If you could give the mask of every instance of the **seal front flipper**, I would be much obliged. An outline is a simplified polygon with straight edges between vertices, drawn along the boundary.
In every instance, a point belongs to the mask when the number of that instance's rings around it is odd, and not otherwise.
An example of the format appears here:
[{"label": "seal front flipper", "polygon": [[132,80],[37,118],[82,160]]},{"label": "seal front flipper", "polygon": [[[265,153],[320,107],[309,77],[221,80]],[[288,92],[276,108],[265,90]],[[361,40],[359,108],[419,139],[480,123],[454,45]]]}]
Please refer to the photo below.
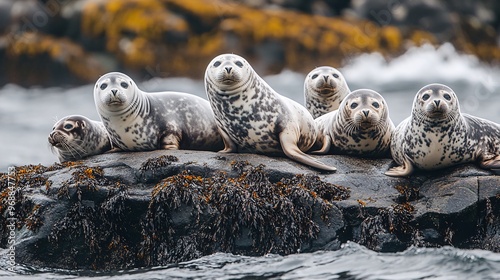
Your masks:
[{"label": "seal front flipper", "polygon": [[331,140],[330,136],[326,135],[325,135],[322,141],[323,141],[323,144],[320,150],[313,151],[310,153],[315,154],[322,155],[327,154],[330,149],[332,140]]},{"label": "seal front flipper", "polygon": [[409,159],[405,156],[404,157],[404,161],[402,165],[396,167],[390,168],[387,172],[386,170],[385,175],[395,177],[403,177],[411,175],[413,173],[414,169],[413,165]]},{"label": "seal front flipper", "polygon": [[224,145],[224,149],[218,152],[225,153],[237,152],[237,146],[231,139],[227,133],[221,129],[218,129],[223,140]]},{"label": "seal front flipper", "polygon": [[480,166],[485,169],[494,169],[496,173],[500,172],[500,155],[498,155],[491,157],[492,156],[488,157],[484,156],[481,160],[480,162]]},{"label": "seal front flipper", "polygon": [[161,149],[168,150],[179,150],[180,144],[180,138],[174,134],[168,134],[162,139],[161,140]]},{"label": "seal front flipper", "polygon": [[280,143],[285,154],[285,155],[294,160],[315,168],[327,171],[336,171],[336,168],[322,163],[310,156],[301,151],[298,147],[296,141],[297,138],[284,131],[279,134]]},{"label": "seal front flipper", "polygon": [[117,147],[113,147],[112,149],[105,152],[105,153],[109,153],[122,152],[122,151],[121,149]]}]

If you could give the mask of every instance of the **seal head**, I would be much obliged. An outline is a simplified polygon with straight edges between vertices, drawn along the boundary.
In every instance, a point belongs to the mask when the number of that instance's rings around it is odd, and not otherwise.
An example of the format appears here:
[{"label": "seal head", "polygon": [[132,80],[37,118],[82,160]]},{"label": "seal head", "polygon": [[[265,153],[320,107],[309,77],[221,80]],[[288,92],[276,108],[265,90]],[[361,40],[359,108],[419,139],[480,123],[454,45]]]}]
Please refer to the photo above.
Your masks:
[{"label": "seal head", "polygon": [[111,142],[108,134],[103,124],[89,119],[83,116],[77,115],[71,115],[63,118],[56,122],[51,133],[49,134],[48,141],[51,146],[52,151],[57,154],[58,157],[61,162],[79,160],[92,155],[101,154],[112,149]]},{"label": "seal head", "polygon": [[329,152],[336,154],[346,154],[379,157],[388,155],[389,151],[391,135],[394,130],[394,125],[389,116],[389,110],[386,101],[378,92],[367,89],[360,89],[354,91],[346,96],[341,103],[339,109],[322,116],[315,120],[317,126],[319,130],[318,137],[318,143],[322,145],[322,149],[313,153],[323,154]]},{"label": "seal head", "polygon": [[304,84],[304,94],[306,107],[313,117],[313,118],[317,118],[327,113],[338,109],[341,101],[351,92],[342,73],[333,67],[326,66],[322,66],[314,69],[307,75]]}]

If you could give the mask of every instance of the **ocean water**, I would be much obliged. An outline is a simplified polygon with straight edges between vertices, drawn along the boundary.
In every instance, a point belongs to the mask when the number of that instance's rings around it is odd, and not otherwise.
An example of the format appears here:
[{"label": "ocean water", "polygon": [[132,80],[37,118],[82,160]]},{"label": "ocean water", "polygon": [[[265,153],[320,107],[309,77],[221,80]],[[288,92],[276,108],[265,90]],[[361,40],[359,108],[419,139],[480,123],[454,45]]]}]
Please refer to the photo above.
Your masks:
[{"label": "ocean water", "polygon": [[[18,265],[14,267],[15,273],[10,272],[5,256],[5,250],[0,251],[0,278],[5,279],[227,279],[500,279],[500,254],[481,250],[462,250],[448,247],[440,248],[411,248],[401,253],[379,253],[371,251],[355,243],[350,242],[343,245],[339,251],[296,254],[287,256],[269,255],[258,257],[250,257],[219,253],[188,262],[153,268],[111,272],[67,271],[35,268]],[[457,53],[451,45],[445,45],[437,49],[427,46],[412,49],[398,58],[388,61],[378,54],[367,54],[348,60],[342,70],[351,89],[370,88],[380,92],[387,101],[392,119],[396,125],[410,115],[413,98],[419,89],[429,83],[443,83],[454,89],[460,99],[461,111],[500,123],[500,67],[486,64],[471,56]],[[79,114],[98,120],[93,100],[93,84],[72,88],[24,88],[14,85],[7,85],[0,89],[0,172],[6,172],[9,166],[41,163],[45,165],[51,164],[57,160],[48,147],[47,138],[56,120],[69,114]],[[206,98],[202,81],[183,78],[156,78],[139,84],[140,88],[147,91],[173,90],[189,92]],[[303,103],[303,74],[287,71],[263,78],[281,94]]]},{"label": "ocean water", "polygon": [[[347,280],[368,279],[394,280],[427,279],[453,280],[466,279],[500,279],[500,254],[482,250],[462,250],[450,247],[436,248],[410,248],[405,251],[397,253],[378,253],[370,250],[356,243],[348,242],[337,251],[322,251],[284,256],[276,255],[267,255],[259,257],[251,257],[222,253],[218,253],[190,261],[162,267],[109,272],[79,271],[73,271],[42,269],[31,268],[19,265],[15,267],[15,272],[11,272],[5,269],[0,270],[0,278],[16,280],[25,279],[91,279],[96,280],[119,279],[140,279],[144,280],[157,279],[343,279]],[[6,263],[0,261],[0,267]]]}]

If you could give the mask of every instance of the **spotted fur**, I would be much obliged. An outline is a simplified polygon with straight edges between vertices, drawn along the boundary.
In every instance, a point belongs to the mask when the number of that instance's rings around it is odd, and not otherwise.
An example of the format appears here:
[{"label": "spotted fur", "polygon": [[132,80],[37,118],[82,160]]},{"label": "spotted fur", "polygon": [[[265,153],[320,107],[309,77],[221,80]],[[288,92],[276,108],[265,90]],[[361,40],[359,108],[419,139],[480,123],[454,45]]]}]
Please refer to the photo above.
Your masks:
[{"label": "spotted fur", "polygon": [[144,151],[160,149],[177,149],[210,150],[215,151],[223,147],[222,139],[218,131],[210,105],[207,100],[187,93],[175,92],[160,92],[150,93],[140,90],[131,78],[120,72],[111,72],[99,78],[95,85],[94,92],[94,98],[97,110],[115,146],[123,151]]},{"label": "spotted fur", "polygon": [[324,154],[329,152],[335,154],[345,154],[372,157],[378,157],[389,156],[389,152],[391,136],[394,130],[394,125],[389,116],[389,111],[384,98],[378,93],[374,91],[365,89],[356,90],[346,96],[341,103],[338,110],[326,114],[316,119],[315,122],[319,131],[317,143],[322,147],[320,150],[312,153]]},{"label": "spotted fur", "polygon": [[283,154],[295,160],[319,169],[331,171],[336,169],[328,166],[305,154],[313,146],[316,136],[316,131],[312,117],[302,105],[277,93],[258,75],[244,58],[233,54],[223,54],[213,59],[208,66],[205,75],[205,84],[207,95],[215,115],[217,123],[226,147],[220,152],[234,152],[241,151],[268,154]]},{"label": "spotted fur", "polygon": [[500,125],[484,119],[461,113],[457,96],[451,88],[440,84],[431,84],[420,89],[414,100],[411,116],[398,125],[392,137],[391,152],[394,159],[399,166],[392,168],[385,173],[390,176],[409,176],[416,168],[424,170],[434,170],[459,164],[478,161],[481,167],[488,169],[500,169]]},{"label": "spotted fur", "polygon": [[332,111],[337,110],[342,100],[351,92],[344,77],[337,69],[327,66],[321,66],[323,67],[318,67],[311,71],[306,77],[304,84],[304,94],[306,107],[313,117],[313,118],[317,118]]},{"label": "spotted fur", "polygon": [[108,134],[102,122],[93,121],[83,116],[77,115],[71,115],[63,118],[56,122],[51,133],[49,134],[48,141],[50,143],[52,150],[58,157],[61,162],[79,160],[92,155],[101,154],[112,149],[111,142]]}]

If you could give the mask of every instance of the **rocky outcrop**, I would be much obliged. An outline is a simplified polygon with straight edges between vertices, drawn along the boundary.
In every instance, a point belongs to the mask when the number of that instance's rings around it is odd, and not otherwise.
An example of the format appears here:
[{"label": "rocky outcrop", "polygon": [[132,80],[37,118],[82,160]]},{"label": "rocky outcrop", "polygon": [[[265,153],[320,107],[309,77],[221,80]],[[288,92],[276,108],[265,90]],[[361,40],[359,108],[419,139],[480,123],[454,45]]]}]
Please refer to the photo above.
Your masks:
[{"label": "rocky outcrop", "polygon": [[[340,66],[351,57],[367,52],[379,52],[389,58],[401,54],[410,47],[427,43],[438,45],[451,41],[457,50],[473,54],[488,62],[496,62],[500,57],[500,49],[497,43],[496,21],[497,13],[496,4],[444,1],[397,1],[389,4],[385,1],[290,1],[152,0],[111,0],[105,1],[85,0],[55,1],[5,1],[0,4],[0,35],[0,56],[4,62],[0,67],[0,84],[14,82],[23,85],[58,85],[66,83],[92,83],[104,72],[113,70],[126,72],[135,79],[141,80],[153,77],[180,76],[202,79],[207,63],[216,55],[226,52],[237,53],[247,58],[261,75],[279,72],[285,68],[306,73],[318,65]],[[466,15],[460,11],[470,11]]]},{"label": "rocky outcrop", "polygon": [[[371,160],[342,156],[322,156],[321,161],[339,168],[336,173],[320,173],[287,159],[247,154],[226,154],[196,151],[154,151],[133,153],[110,153],[93,157],[83,161],[45,166],[21,166],[0,177],[0,222],[1,246],[6,247],[11,232],[15,233],[17,262],[35,266],[74,269],[95,269],[104,270],[163,265],[188,260],[217,252],[228,252],[247,255],[262,255],[268,253],[285,254],[338,249],[341,243],[351,240],[378,251],[389,252],[399,251],[411,246],[452,246],[500,251],[500,177],[469,164],[432,173],[419,173],[409,178],[391,178],[382,174],[393,162],[388,159]],[[11,213],[17,219],[14,227],[9,226]],[[14,209],[8,209],[10,201],[15,201]]]}]

